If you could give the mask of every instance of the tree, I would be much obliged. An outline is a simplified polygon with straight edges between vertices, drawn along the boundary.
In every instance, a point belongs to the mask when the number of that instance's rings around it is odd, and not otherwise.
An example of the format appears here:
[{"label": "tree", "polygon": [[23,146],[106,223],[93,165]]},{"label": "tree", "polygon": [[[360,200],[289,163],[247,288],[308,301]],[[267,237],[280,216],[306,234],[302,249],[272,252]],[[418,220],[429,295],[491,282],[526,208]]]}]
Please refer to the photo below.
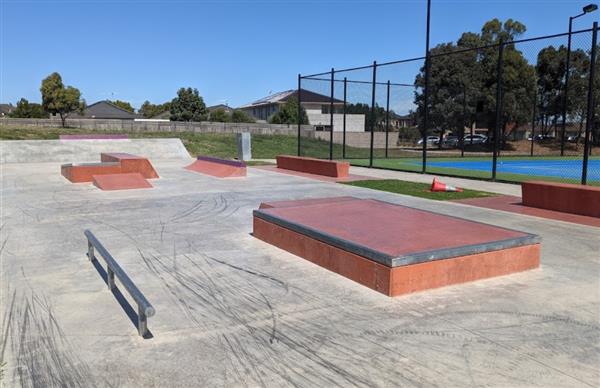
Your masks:
[{"label": "tree", "polygon": [[45,112],[40,104],[34,103],[30,103],[26,98],[21,98],[17,103],[14,111],[10,115],[10,117],[17,118],[49,118],[49,113]]},{"label": "tree", "polygon": [[255,119],[244,111],[242,110],[237,109],[232,112],[231,117],[231,121],[235,123],[254,123]]},{"label": "tree", "polygon": [[153,104],[146,100],[141,106],[137,113],[141,114],[144,118],[151,118],[156,116],[164,112],[169,111],[171,106],[171,102],[166,102],[162,104]]},{"label": "tree", "polygon": [[117,106],[122,109],[123,109],[132,113],[134,113],[134,109],[129,102],[119,100],[111,101],[109,99],[109,102]]},{"label": "tree", "polygon": [[[520,22],[510,19],[503,23],[496,18],[485,23],[479,34],[468,32],[463,34],[456,44],[451,43],[441,44],[431,49],[428,117],[429,125],[438,129],[442,136],[446,130],[458,130],[462,136],[465,124],[470,126],[477,115],[491,129],[496,127],[496,91],[498,52],[498,44],[501,40],[505,42],[512,40],[527,30]],[[533,106],[530,91],[535,89],[535,71],[515,45],[510,43],[504,45],[503,76],[503,108],[501,117],[503,128],[503,133],[527,121]],[[423,118],[424,104],[425,66],[423,66],[415,81],[416,86],[415,99],[418,117]],[[419,119],[419,125],[423,133],[423,122]]]},{"label": "tree", "polygon": [[58,114],[61,119],[62,126],[65,127],[66,118],[70,115],[69,114],[75,111],[83,112],[85,108],[85,102],[81,98],[81,94],[79,90],[71,86],[65,86],[59,73],[54,72],[42,81],[42,84],[40,89],[42,96],[42,106],[45,111],[52,114]]},{"label": "tree", "polygon": [[562,45],[558,50],[552,45],[541,50],[538,54],[535,68],[537,77],[538,101],[538,110],[542,119],[542,134],[546,135],[550,128],[548,124],[549,120],[552,120],[553,126],[556,127],[557,120],[562,113],[564,86],[564,80],[566,72],[566,48]]},{"label": "tree", "polygon": [[227,122],[231,121],[231,118],[229,114],[222,108],[218,108],[209,113],[209,121],[214,122]]},{"label": "tree", "polygon": [[177,92],[177,97],[171,101],[170,112],[171,114],[170,119],[173,121],[196,121],[194,122],[205,121],[207,118],[207,109],[202,97],[199,94],[197,89],[187,88],[180,88]]},{"label": "tree", "polygon": [[[290,97],[281,108],[268,119],[269,123],[276,124],[298,124],[299,119],[298,116],[298,100],[294,97]],[[301,115],[300,124],[308,124],[308,117],[304,108],[305,107],[300,107]]]}]

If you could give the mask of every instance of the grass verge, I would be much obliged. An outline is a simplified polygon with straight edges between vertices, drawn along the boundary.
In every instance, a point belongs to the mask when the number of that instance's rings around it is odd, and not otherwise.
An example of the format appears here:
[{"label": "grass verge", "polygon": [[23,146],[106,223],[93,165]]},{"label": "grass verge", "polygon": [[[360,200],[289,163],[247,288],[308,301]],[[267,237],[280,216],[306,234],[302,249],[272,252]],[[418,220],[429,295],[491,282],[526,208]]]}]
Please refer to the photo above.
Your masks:
[{"label": "grass verge", "polygon": [[486,197],[499,195],[494,193],[485,192],[465,189],[461,192],[433,192],[429,191],[431,185],[427,184],[390,179],[385,180],[365,180],[349,182],[341,182],[343,184],[399,194],[407,195],[435,200],[451,200]]}]

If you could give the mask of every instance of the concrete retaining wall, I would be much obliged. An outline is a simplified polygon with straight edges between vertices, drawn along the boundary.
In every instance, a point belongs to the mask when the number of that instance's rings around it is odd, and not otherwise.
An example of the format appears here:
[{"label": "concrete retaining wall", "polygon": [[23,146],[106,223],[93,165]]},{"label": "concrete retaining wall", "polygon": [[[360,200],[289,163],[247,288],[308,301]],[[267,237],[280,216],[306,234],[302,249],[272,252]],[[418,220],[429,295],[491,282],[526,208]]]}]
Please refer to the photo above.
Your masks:
[{"label": "concrete retaining wall", "polygon": [[0,141],[0,163],[32,163],[55,162],[63,163],[100,162],[100,152],[123,152],[146,157],[150,159],[171,159],[188,160],[190,156],[179,138],[169,139],[157,138],[159,139],[100,140],[12,140]]}]

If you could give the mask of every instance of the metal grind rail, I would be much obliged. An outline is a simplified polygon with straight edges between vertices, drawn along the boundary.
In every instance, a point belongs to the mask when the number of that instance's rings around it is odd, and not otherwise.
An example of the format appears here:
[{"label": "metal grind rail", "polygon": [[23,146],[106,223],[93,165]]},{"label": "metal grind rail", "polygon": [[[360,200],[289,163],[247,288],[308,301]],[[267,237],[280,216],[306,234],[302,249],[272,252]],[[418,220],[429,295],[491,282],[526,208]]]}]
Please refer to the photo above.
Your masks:
[{"label": "metal grind rail", "polygon": [[88,257],[91,263],[97,259],[95,252],[97,251],[107,264],[107,281],[109,290],[113,291],[116,287],[115,276],[137,304],[138,308],[137,310],[138,320],[137,326],[139,335],[145,338],[149,333],[147,323],[147,318],[155,315],[155,309],[146,298],[112,256],[93,234],[90,230],[85,230],[84,233],[88,241]]}]

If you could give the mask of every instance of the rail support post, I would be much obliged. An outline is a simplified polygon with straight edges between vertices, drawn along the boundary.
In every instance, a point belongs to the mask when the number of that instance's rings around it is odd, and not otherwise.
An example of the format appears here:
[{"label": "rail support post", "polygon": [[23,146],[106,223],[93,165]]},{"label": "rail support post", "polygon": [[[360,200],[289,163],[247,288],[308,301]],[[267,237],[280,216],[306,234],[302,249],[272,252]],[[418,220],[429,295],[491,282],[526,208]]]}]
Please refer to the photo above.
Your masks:
[{"label": "rail support post", "polygon": [[107,267],[107,285],[109,290],[112,291],[115,287],[115,275],[112,269],[108,266]]},{"label": "rail support post", "polygon": [[143,337],[147,334],[148,330],[147,323],[147,317],[144,309],[139,305],[138,306],[138,331],[139,335]]},{"label": "rail support post", "polygon": [[91,262],[95,260],[94,247],[92,243],[88,240],[88,257],[90,261]]}]

